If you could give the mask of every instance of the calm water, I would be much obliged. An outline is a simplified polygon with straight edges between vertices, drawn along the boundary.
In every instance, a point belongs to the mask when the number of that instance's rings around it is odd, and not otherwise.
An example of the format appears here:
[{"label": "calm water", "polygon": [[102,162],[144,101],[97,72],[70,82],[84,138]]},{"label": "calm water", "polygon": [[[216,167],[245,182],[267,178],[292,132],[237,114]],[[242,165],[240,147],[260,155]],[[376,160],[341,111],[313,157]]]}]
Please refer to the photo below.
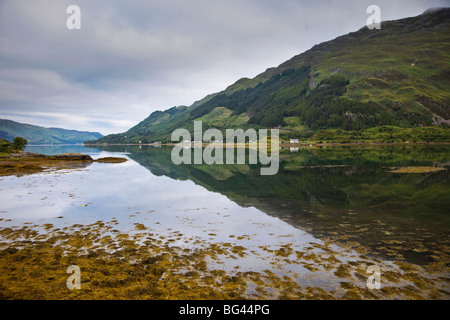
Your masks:
[{"label": "calm water", "polygon": [[[220,268],[259,271],[270,269],[282,274],[292,272],[299,274],[307,272],[289,264],[281,266],[272,262],[261,248],[288,244],[300,249],[312,243],[329,243],[338,253],[341,248],[363,250],[367,256],[388,262],[400,259],[421,266],[448,260],[450,221],[450,170],[428,173],[392,173],[393,168],[412,166],[435,166],[450,169],[450,146],[439,146],[316,148],[282,150],[279,174],[272,176],[261,176],[257,165],[173,165],[170,156],[171,148],[116,146],[97,148],[77,146],[43,147],[27,147],[27,151],[48,154],[79,152],[91,155],[94,159],[107,156],[121,156],[131,160],[122,164],[94,164],[73,170],[63,170],[19,177],[0,177],[0,227],[50,223],[56,226],[70,226],[74,224],[86,224],[114,219],[118,220],[117,229],[132,233],[137,223],[143,223],[149,230],[165,235],[177,231],[200,242],[238,242],[254,253],[233,261],[223,261]],[[330,276],[316,273],[312,283],[332,282]],[[182,246],[186,243],[180,240],[173,245]],[[356,254],[349,259],[359,259]]]}]

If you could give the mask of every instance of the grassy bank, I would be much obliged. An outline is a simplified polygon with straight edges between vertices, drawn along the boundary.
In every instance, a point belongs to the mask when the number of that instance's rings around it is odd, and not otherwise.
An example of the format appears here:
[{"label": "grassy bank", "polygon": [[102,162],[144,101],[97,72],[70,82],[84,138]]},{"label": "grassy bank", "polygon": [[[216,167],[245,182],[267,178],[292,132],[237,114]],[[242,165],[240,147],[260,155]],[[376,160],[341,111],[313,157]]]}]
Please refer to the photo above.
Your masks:
[{"label": "grassy bank", "polygon": [[347,142],[384,143],[417,143],[440,142],[450,142],[450,129],[442,127],[425,127],[403,128],[395,126],[381,126],[358,131],[350,131],[335,129],[322,130],[314,134],[310,139],[314,141],[333,142],[349,143]]}]

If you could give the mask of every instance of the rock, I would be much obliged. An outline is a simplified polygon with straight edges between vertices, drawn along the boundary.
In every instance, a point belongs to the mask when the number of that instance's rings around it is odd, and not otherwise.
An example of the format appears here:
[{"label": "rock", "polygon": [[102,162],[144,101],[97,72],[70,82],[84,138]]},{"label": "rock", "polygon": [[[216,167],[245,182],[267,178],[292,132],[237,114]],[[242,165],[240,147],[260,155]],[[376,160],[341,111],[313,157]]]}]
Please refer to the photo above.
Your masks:
[{"label": "rock", "polygon": [[311,91],[315,89],[318,85],[319,83],[313,79],[310,81],[309,88],[310,92]]},{"label": "rock", "polygon": [[100,158],[96,160],[96,162],[103,163],[122,163],[127,161],[128,160],[124,158],[114,157],[107,157],[103,158]]},{"label": "rock", "polygon": [[63,153],[65,154],[61,154],[54,156],[55,158],[65,160],[76,160],[89,161],[93,161],[93,159],[89,156],[84,154],[78,153]]},{"label": "rock", "polygon": [[6,252],[10,254],[14,254],[18,252],[19,250],[17,248],[13,248],[12,247],[5,249],[5,253]]}]

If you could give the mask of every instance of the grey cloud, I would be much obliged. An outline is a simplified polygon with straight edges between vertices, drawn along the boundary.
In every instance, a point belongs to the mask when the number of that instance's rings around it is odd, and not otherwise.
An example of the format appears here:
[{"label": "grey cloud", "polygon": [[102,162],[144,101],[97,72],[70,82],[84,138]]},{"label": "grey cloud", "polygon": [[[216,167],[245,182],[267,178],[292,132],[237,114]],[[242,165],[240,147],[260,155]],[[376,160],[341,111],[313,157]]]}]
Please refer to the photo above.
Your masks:
[{"label": "grey cloud", "polygon": [[[64,127],[85,129],[107,133],[124,131],[156,109],[164,109],[177,105],[188,105],[208,94],[223,89],[241,77],[253,77],[267,68],[275,66],[321,42],[361,28],[367,20],[366,7],[371,4],[378,4],[382,9],[383,21],[421,14],[428,7],[446,5],[446,1],[439,0],[425,1],[416,0],[388,1],[329,0],[325,1],[276,0],[154,0],[150,1],[74,0],[2,0],[0,4],[0,117],[8,117],[13,120],[26,119],[40,125],[58,122]],[[66,7],[75,3],[81,7],[81,30],[71,31],[66,28]]]}]

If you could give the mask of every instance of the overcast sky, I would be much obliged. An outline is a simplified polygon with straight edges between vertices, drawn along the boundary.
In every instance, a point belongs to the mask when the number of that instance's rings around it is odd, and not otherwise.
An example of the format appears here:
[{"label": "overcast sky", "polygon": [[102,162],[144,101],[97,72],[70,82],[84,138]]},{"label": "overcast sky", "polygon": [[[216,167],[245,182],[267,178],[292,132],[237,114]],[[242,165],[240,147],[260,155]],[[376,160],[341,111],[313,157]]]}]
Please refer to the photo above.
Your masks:
[{"label": "overcast sky", "polygon": [[[369,15],[365,11],[370,4],[380,6],[382,20],[390,20],[419,15],[429,7],[450,6],[450,0],[327,0],[323,1],[285,0],[148,0],[0,0],[0,118],[44,126],[100,132],[106,134],[124,132],[156,110],[163,110],[180,105],[190,105],[210,93],[221,91],[242,77],[253,77],[270,67],[274,67],[317,44],[359,29],[365,25]],[[69,30],[65,23],[70,16],[66,11],[70,5],[78,5],[81,10],[81,30]]]}]

